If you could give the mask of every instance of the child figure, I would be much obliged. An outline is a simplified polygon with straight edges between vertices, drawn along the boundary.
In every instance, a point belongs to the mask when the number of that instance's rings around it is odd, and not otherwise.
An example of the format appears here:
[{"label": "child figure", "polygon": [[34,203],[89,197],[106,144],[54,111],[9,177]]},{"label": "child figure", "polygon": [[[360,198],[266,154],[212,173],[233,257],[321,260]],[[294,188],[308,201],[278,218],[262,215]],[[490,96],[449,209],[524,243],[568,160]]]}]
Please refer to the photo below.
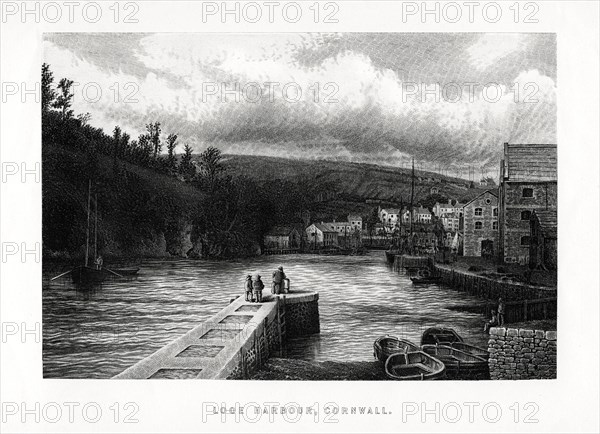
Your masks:
[{"label": "child figure", "polygon": [[251,275],[247,275],[245,283],[245,300],[251,302],[253,301],[253,290],[252,277]]}]

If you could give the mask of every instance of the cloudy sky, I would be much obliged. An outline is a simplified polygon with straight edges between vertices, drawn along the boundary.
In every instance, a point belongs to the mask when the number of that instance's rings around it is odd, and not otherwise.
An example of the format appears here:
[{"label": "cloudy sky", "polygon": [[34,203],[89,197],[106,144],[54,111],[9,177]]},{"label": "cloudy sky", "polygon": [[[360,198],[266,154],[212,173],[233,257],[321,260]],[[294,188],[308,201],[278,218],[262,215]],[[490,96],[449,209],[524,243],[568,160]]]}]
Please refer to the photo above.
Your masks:
[{"label": "cloudy sky", "polygon": [[[403,166],[414,156],[419,167],[430,169],[442,167],[467,177],[467,164],[492,174],[497,170],[502,143],[556,143],[556,42],[554,34],[244,34],[45,34],[44,61],[49,63],[57,81],[64,76],[81,83],[75,91],[75,113],[92,113],[91,123],[109,132],[118,124],[135,139],[147,122],[160,121],[164,133],[178,133],[182,147],[185,142],[199,151],[212,144],[227,153],[267,155],[342,160]],[[82,93],[84,83],[96,83],[88,86],[86,98]],[[97,88],[103,92],[96,102]]]}]

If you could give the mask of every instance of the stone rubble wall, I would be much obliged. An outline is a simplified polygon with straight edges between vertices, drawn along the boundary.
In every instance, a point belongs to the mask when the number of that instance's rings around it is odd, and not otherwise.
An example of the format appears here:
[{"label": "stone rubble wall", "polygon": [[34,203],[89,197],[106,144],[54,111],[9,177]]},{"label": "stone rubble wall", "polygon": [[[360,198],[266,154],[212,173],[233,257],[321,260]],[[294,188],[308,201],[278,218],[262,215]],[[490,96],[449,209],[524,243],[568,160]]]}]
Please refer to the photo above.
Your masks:
[{"label": "stone rubble wall", "polygon": [[488,361],[491,380],[516,379],[555,379],[557,370],[557,335],[556,331],[550,331],[507,328],[491,328],[488,349],[490,356]]}]

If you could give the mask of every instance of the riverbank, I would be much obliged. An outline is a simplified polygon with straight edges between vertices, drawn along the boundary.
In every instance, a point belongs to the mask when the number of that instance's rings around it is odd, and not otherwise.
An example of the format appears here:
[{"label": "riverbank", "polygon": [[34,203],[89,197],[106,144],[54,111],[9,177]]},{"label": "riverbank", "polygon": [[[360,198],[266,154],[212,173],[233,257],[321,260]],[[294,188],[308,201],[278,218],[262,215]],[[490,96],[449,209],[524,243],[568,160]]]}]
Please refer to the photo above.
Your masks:
[{"label": "riverbank", "polygon": [[[327,361],[319,362],[280,358],[270,358],[263,366],[260,370],[253,374],[249,379],[254,380],[308,381],[374,381],[389,380],[385,373],[382,365],[379,361],[347,362]],[[479,376],[463,376],[457,377],[447,376],[445,380],[478,380],[489,379],[488,375],[484,374],[479,374]]]}]

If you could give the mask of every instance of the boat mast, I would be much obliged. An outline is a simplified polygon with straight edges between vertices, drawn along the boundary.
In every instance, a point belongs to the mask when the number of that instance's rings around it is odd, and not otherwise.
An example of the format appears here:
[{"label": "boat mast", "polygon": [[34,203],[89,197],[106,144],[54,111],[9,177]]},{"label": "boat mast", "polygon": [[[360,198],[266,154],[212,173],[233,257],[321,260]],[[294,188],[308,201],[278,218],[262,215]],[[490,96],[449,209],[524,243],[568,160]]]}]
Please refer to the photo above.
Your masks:
[{"label": "boat mast", "polygon": [[98,215],[97,210],[98,212],[97,205],[97,193],[95,193],[95,213],[94,232],[94,262],[97,258],[97,225]]},{"label": "boat mast", "polygon": [[414,158],[413,156],[412,162],[412,166],[411,187],[411,192],[410,213],[410,228],[411,242],[412,244],[413,226],[413,218],[414,196],[414,185],[415,181],[414,162]]},{"label": "boat mast", "polygon": [[86,268],[88,266],[89,258],[89,249],[90,227],[90,217],[91,195],[91,179],[89,179],[88,186],[88,190],[87,213],[87,218],[86,241],[85,260],[85,264]]}]

